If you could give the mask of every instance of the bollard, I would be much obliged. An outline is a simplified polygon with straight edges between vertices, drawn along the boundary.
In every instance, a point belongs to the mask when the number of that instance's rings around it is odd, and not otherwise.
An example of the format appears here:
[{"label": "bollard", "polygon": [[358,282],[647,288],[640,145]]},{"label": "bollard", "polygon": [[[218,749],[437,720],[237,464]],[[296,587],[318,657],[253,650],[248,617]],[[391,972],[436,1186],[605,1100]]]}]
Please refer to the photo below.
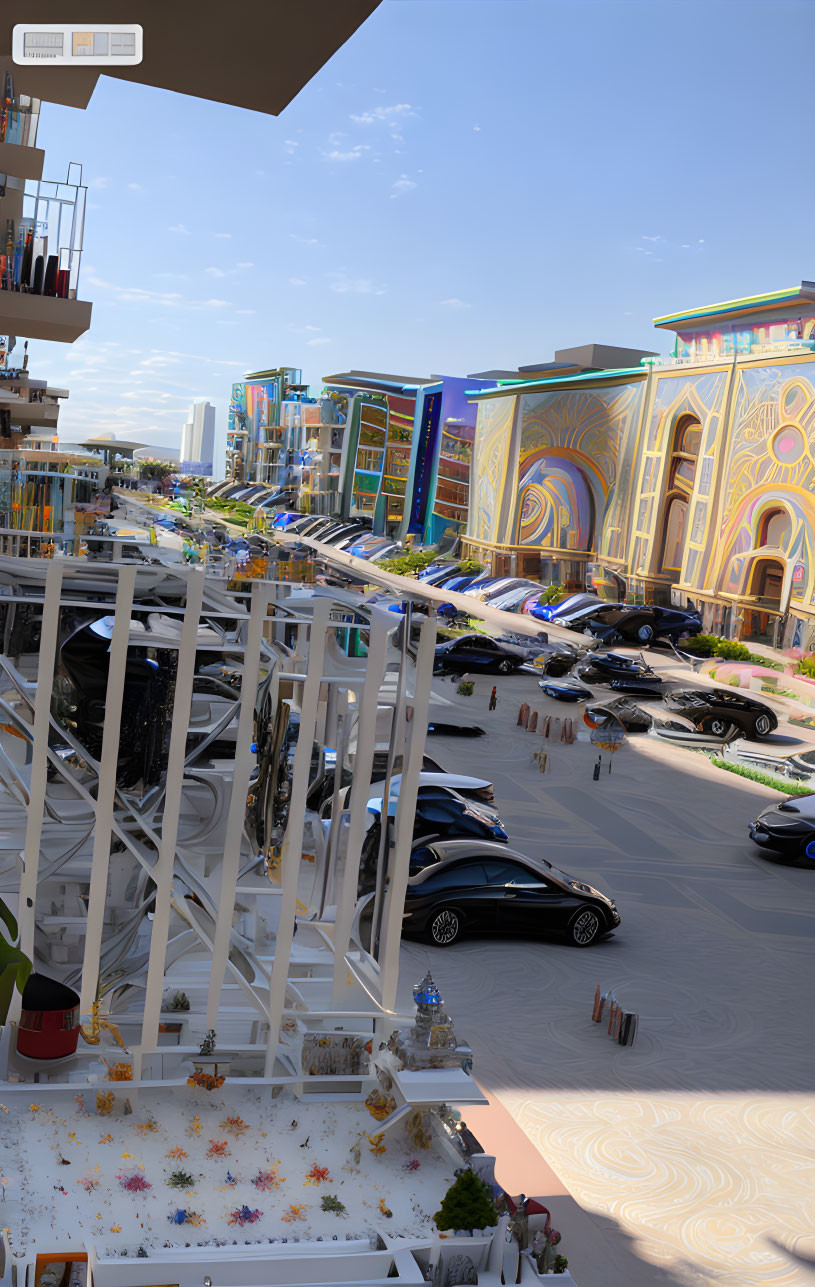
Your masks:
[{"label": "bollard", "polygon": [[536,711],[531,714],[527,727],[527,731],[534,732],[537,730],[538,718],[538,712]]},{"label": "bollard", "polygon": [[526,703],[522,703],[520,707],[517,722],[517,726],[527,727],[529,715],[529,705]]}]

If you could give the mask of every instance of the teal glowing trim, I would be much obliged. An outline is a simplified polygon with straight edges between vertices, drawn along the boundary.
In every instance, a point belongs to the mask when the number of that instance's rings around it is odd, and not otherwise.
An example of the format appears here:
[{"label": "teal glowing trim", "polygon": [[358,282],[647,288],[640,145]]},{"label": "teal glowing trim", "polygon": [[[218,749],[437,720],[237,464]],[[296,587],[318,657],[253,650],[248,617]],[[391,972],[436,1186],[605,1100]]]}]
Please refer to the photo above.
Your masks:
[{"label": "teal glowing trim", "polygon": [[646,369],[640,366],[634,368],[612,369],[567,377],[554,377],[547,380],[539,380],[513,384],[509,383],[505,386],[498,385],[492,389],[479,391],[473,390],[465,390],[465,396],[472,400],[492,396],[499,392],[519,392],[527,389],[546,388],[558,386],[567,386],[575,383],[605,380],[628,376],[635,376],[645,377]]},{"label": "teal glowing trim", "polygon": [[689,311],[653,319],[655,326],[659,327],[678,322],[685,322],[737,311],[747,311],[752,307],[759,308],[766,304],[799,301],[804,302],[810,298],[802,294],[800,288],[789,288],[779,291],[735,300],[731,300]]}]

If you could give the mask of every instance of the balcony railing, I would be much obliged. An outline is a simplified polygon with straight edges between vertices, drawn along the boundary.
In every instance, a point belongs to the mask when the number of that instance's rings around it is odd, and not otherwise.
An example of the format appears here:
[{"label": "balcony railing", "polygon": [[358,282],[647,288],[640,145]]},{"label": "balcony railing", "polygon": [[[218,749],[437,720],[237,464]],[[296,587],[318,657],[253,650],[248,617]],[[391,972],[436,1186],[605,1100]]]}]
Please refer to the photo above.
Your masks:
[{"label": "balcony railing", "polygon": [[73,162],[69,167],[66,183],[6,177],[6,196],[20,212],[16,221],[10,219],[6,244],[0,247],[0,254],[6,257],[0,286],[6,290],[76,299],[83,240],[87,188],[82,183],[82,168]]},{"label": "balcony railing", "polygon": [[[815,340],[791,338],[778,341],[752,345],[747,349],[737,351],[735,357],[778,356],[796,354],[806,355],[815,352]],[[678,356],[652,357],[642,359],[642,366],[661,367],[692,366],[709,363],[718,363],[731,360],[735,353],[731,352],[709,352],[705,354],[686,354]]]}]

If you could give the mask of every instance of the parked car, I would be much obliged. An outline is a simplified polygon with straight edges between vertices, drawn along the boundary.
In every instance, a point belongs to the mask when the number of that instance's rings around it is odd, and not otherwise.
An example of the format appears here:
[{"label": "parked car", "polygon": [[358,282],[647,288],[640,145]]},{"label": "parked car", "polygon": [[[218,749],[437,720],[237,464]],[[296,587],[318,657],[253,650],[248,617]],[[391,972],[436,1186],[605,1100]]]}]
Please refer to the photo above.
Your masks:
[{"label": "parked car", "polygon": [[591,699],[593,694],[587,687],[578,681],[567,677],[561,679],[550,677],[539,681],[539,686],[546,695],[561,701],[572,703]]},{"label": "parked car", "polygon": [[585,608],[599,604],[601,600],[596,594],[585,592],[563,595],[559,600],[545,604],[540,603],[541,594],[534,595],[524,603],[523,610],[541,620],[559,620],[562,615],[577,612]]},{"label": "parked car", "polygon": [[[492,804],[467,798],[452,788],[441,786],[423,786],[418,789],[414,827],[414,838],[432,835],[436,837],[472,836],[501,840],[508,838],[497,810]],[[367,807],[369,813],[379,820],[383,811],[384,801],[382,795],[369,799]],[[387,811],[389,819],[395,817],[398,805],[398,792],[389,796]]]},{"label": "parked car", "polygon": [[698,614],[652,605],[600,604],[558,616],[555,620],[571,629],[591,632],[597,638],[611,643],[624,642],[637,646],[646,646],[658,639],[678,642],[682,637],[701,633],[701,620]]},{"label": "parked car", "polygon": [[493,607],[506,611],[520,611],[530,589],[530,583],[522,582],[513,586],[506,588],[493,596],[488,596],[486,601]]},{"label": "parked car", "polygon": [[779,726],[777,716],[767,705],[734,689],[711,688],[707,689],[676,689],[665,695],[665,704],[670,710],[687,719],[700,731],[724,738],[742,735],[751,738],[763,738]]},{"label": "parked car", "polygon": [[424,935],[436,946],[449,946],[467,932],[496,933],[509,937],[531,933],[558,935],[583,948],[620,926],[620,917],[614,902],[600,891],[541,860],[532,859],[494,842],[457,839],[414,846],[405,902],[403,933]]},{"label": "parked car", "polygon": [[748,827],[750,837],[758,846],[771,849],[790,858],[807,859],[815,866],[815,794],[807,796],[797,796],[769,806],[760,813],[758,819]]},{"label": "parked car", "polygon": [[607,684],[614,687],[619,691],[653,692],[657,695],[661,695],[663,682],[660,676],[640,658],[633,658],[614,652],[589,651],[575,665],[575,672],[586,684]]},{"label": "parked car", "polygon": [[518,669],[526,661],[523,651],[513,645],[504,644],[488,636],[476,633],[471,635],[464,635],[437,646],[435,652],[434,673],[487,671],[508,674]]},{"label": "parked car", "polygon": [[610,717],[616,718],[627,734],[649,732],[654,722],[652,716],[627,697],[621,697],[587,705],[584,717],[587,723],[594,727],[599,727]]}]

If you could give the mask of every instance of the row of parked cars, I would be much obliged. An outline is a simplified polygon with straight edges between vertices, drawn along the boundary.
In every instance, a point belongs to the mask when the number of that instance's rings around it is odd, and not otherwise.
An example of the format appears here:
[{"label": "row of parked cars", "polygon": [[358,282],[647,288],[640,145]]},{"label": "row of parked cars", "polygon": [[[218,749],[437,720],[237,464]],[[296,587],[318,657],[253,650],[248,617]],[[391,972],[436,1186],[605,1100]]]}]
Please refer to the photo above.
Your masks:
[{"label": "row of parked cars", "polygon": [[[558,938],[585,948],[618,928],[621,918],[612,898],[542,859],[533,859],[509,847],[509,838],[495,804],[492,783],[483,779],[445,772],[441,765],[426,755],[419,783],[403,922],[403,935],[422,937],[438,947],[448,947],[467,934],[540,935]],[[400,774],[387,782],[372,783],[368,809],[370,821],[360,859],[360,893],[363,899],[360,919],[363,935],[373,913],[377,869],[382,849],[382,827],[393,827],[401,784]],[[330,800],[323,807],[326,827]]]}]

